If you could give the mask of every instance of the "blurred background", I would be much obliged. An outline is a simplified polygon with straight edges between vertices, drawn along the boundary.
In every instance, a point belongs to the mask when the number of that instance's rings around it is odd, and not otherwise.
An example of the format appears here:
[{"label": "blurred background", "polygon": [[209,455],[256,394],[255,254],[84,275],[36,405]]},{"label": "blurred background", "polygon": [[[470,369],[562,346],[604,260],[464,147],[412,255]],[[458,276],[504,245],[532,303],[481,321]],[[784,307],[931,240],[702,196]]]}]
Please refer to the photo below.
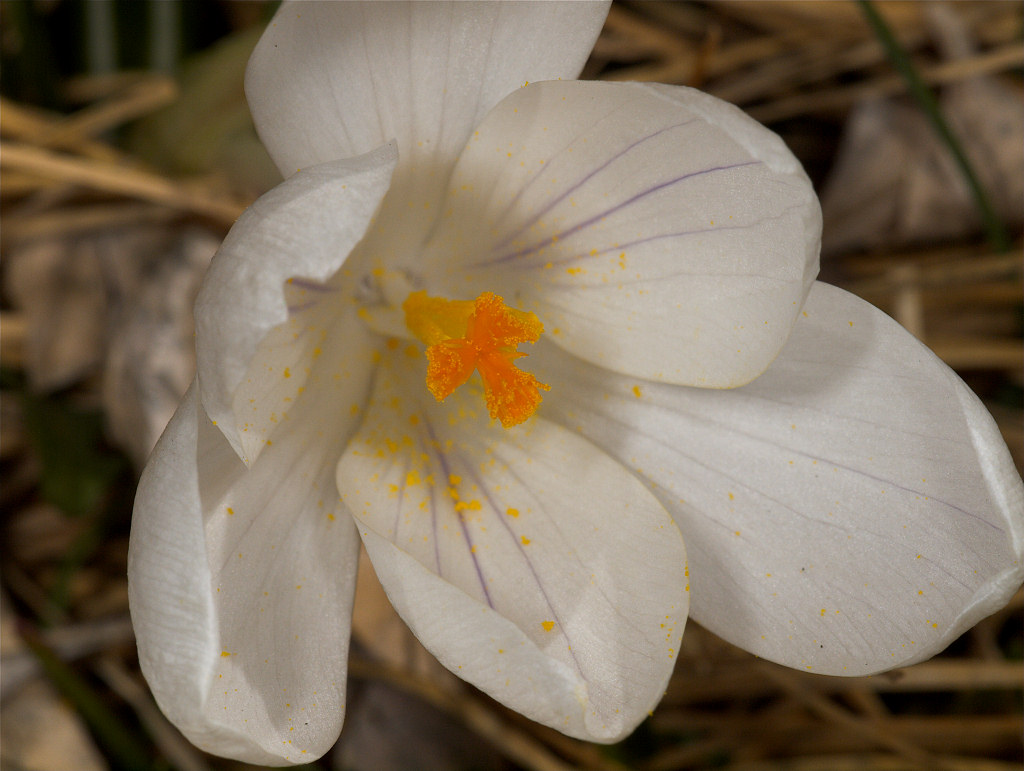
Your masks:
[{"label": "blurred background", "polygon": [[[202,754],[162,718],[138,672],[127,606],[126,553],[134,486],[142,463],[193,375],[192,302],[208,261],[239,212],[280,179],[253,132],[242,90],[245,63],[276,3],[156,0],[8,0],[0,3],[0,454],[0,766],[5,771],[239,770],[248,766]],[[690,84],[734,103],[781,134],[806,167],[822,199],[825,224],[821,278],[851,290],[891,314],[959,372],[993,412],[1019,466],[1024,458],[1024,304],[1021,233],[1024,216],[1024,7],[1021,3],[669,2],[616,2],[583,77]],[[1023,595],[930,662],[874,678],[818,678],[757,660],[690,623],[673,681],[662,704],[629,740],[611,748],[582,744],[524,720],[453,678],[419,647],[390,609],[370,570],[360,576],[345,731],[334,751],[307,768],[336,771],[615,770],[841,771],[845,769],[1005,771],[1022,768]]]}]

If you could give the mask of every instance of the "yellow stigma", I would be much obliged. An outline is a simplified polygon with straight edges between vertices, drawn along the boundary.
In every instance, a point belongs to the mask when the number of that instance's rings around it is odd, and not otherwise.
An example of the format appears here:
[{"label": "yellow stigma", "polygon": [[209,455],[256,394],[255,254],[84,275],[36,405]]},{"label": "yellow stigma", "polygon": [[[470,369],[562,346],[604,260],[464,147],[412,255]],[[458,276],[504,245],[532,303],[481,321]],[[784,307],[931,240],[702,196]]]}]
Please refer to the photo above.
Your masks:
[{"label": "yellow stigma", "polygon": [[533,375],[517,368],[512,362],[525,355],[516,350],[520,342],[537,342],[544,328],[535,314],[507,307],[501,297],[489,292],[483,293],[473,301],[453,301],[427,295],[424,290],[411,293],[403,304],[406,324],[412,333],[428,346],[426,352],[428,363],[426,382],[428,389],[440,402],[466,382],[475,370],[480,371],[490,417],[498,419],[506,429],[523,422],[535,412],[541,401],[540,389],[549,390],[549,386],[539,382]]}]

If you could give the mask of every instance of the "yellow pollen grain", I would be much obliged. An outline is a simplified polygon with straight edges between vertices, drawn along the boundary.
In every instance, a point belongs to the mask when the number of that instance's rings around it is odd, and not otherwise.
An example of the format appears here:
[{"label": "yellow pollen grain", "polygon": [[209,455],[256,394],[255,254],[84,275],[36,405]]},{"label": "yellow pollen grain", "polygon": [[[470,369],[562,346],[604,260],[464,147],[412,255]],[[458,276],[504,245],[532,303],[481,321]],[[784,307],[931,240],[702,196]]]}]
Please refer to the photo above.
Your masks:
[{"label": "yellow pollen grain", "polygon": [[642,391],[639,385],[634,385],[632,388],[632,392],[636,398],[642,398]]},{"label": "yellow pollen grain", "polygon": [[542,628],[546,631],[551,632],[555,625],[554,621],[546,620],[541,623]]},{"label": "yellow pollen grain", "polygon": [[234,513],[234,511],[232,507],[228,507],[227,506],[226,511],[228,515],[233,515]]},{"label": "yellow pollen grain", "polygon": [[283,372],[283,376],[286,378],[290,378],[291,376],[290,369],[286,367]]},{"label": "yellow pollen grain", "polygon": [[524,545],[528,545],[531,543],[531,539],[530,539],[525,536],[521,536],[521,543]]},{"label": "yellow pollen grain", "polygon": [[220,653],[221,657],[229,657],[233,654],[225,650]]},{"label": "yellow pollen grain", "polygon": [[513,518],[518,518],[520,513],[518,509],[510,507],[506,511],[507,515]]}]

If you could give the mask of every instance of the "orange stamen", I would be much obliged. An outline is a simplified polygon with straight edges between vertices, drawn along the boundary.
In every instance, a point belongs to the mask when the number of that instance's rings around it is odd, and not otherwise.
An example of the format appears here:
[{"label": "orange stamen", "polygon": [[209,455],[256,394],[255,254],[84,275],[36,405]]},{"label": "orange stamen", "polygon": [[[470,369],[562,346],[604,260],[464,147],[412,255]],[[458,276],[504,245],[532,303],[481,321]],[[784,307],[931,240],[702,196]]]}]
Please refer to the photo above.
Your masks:
[{"label": "orange stamen", "polygon": [[475,301],[453,301],[429,296],[423,291],[411,293],[403,305],[407,327],[427,345],[427,387],[437,400],[441,401],[469,379],[474,370],[479,370],[483,382],[486,402],[491,417],[497,419],[507,428],[523,422],[535,412],[541,401],[540,389],[549,390],[549,386],[540,382],[531,374],[516,367],[512,362],[525,355],[516,350],[520,342],[537,342],[544,328],[535,314],[507,307],[501,297],[489,292],[482,293]]}]

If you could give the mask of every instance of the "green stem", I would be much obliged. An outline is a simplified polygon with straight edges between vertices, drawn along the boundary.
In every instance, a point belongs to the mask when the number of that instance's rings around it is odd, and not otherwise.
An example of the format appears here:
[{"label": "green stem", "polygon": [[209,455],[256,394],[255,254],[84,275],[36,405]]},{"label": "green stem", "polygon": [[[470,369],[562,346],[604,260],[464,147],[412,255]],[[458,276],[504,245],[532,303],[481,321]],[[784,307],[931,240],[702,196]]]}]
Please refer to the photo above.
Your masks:
[{"label": "green stem", "polygon": [[969,187],[984,225],[987,241],[996,252],[1010,251],[1011,243],[1007,230],[996,213],[960,142],[951,130],[941,111],[935,96],[920,76],[906,51],[896,38],[886,22],[870,0],[858,0],[859,5],[893,64],[904,80],[910,93],[917,102],[952,155]]}]

